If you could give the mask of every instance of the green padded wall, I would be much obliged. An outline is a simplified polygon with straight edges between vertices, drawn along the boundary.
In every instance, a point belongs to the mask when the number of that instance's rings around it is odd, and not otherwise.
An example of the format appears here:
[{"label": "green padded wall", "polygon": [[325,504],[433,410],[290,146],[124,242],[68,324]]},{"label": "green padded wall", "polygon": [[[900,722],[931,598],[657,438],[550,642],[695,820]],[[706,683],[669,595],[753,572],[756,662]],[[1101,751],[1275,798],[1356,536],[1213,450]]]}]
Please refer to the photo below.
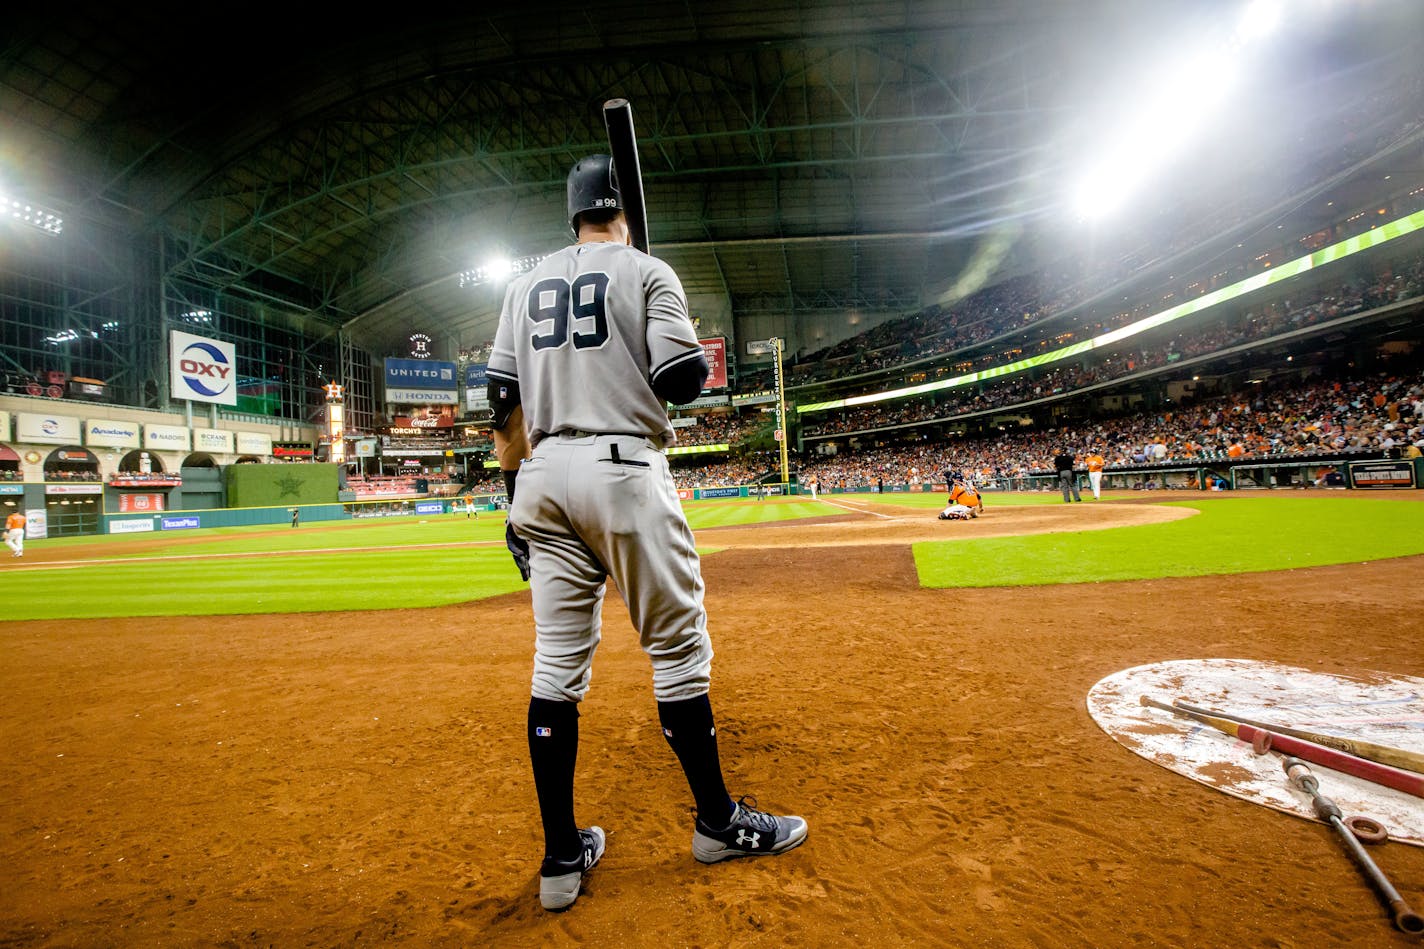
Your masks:
[{"label": "green padded wall", "polygon": [[338,482],[338,466],[334,464],[314,463],[288,464],[234,464],[226,468],[228,506],[236,508],[332,503],[337,502]]}]

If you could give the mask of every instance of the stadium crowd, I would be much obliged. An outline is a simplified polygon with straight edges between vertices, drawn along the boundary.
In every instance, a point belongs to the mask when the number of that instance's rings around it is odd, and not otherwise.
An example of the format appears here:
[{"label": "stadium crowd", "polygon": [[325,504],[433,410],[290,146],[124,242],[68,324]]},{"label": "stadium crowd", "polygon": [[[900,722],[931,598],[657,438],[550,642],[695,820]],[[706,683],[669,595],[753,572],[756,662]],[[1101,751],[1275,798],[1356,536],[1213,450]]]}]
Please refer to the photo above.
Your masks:
[{"label": "stadium crowd", "polygon": [[[1416,457],[1424,450],[1424,370],[1347,380],[1314,379],[1219,397],[1150,414],[1130,414],[1069,429],[1008,431],[986,436],[936,441],[919,438],[904,444],[841,451],[829,457],[808,449],[800,464],[802,479],[815,475],[823,488],[861,488],[881,482],[914,484],[940,481],[946,469],[959,471],[979,483],[1053,473],[1053,456],[1066,449],[1081,455],[1091,449],[1105,456],[1107,470],[1154,465],[1227,463],[1349,455]],[[748,484],[775,470],[774,457],[712,460],[680,459],[672,474],[679,488]]]},{"label": "stadium crowd", "polygon": [[745,440],[756,429],[765,424],[765,418],[759,413],[710,412],[701,414],[691,414],[684,417],[693,420],[693,424],[679,425],[675,418],[674,422],[677,444],[681,446],[694,446],[730,444]]},{"label": "stadium crowd", "polygon": [[[1258,258],[1237,261],[1210,278],[1188,278],[1125,311],[1106,317],[1086,316],[1056,323],[1054,318],[1146,265],[1133,258],[1108,264],[1074,280],[1062,270],[1046,269],[998,283],[949,305],[934,304],[912,315],[896,318],[826,348],[798,356],[787,369],[787,384],[793,386],[882,370],[964,350],[1018,329],[1033,326],[1041,338],[1026,345],[1016,342],[1013,348],[1051,348],[1062,340],[1106,331],[1144,317],[1164,301],[1192,299],[1263,268]],[[1369,229],[1370,220],[1356,215],[1339,221],[1331,241]],[[744,391],[758,390],[772,385],[770,369],[744,374],[738,385]],[[1008,352],[979,353],[960,365],[981,368],[1003,360]],[[1191,246],[1195,240],[1179,235],[1176,242],[1158,250],[1153,263]],[[1394,214],[1411,213],[1424,203],[1416,191],[1402,198]],[[1324,241],[1311,234],[1292,247],[1301,254],[1318,248]],[[1228,221],[1218,220],[1195,236],[1230,229]],[[1411,124],[1394,133],[1401,136],[1417,130]]]},{"label": "stadium crowd", "polygon": [[1065,449],[1081,456],[1091,448],[1105,457],[1108,469],[1157,464],[1217,462],[1353,454],[1395,454],[1414,458],[1424,446],[1424,371],[1405,375],[1381,374],[1365,379],[1303,382],[1253,393],[1240,393],[1150,415],[1134,414],[1066,429],[1005,432],[993,436],[879,448],[830,457],[809,457],[802,465],[802,478],[814,473],[823,486],[853,488],[877,483],[914,483],[940,480],[943,470],[961,471],[979,483],[1052,473],[1054,456]]},{"label": "stadium crowd", "polygon": [[1161,344],[1124,347],[1098,357],[1090,364],[1075,363],[1051,366],[1037,373],[1023,373],[978,389],[969,388],[840,412],[834,411],[806,420],[805,435],[839,434],[909,424],[991,409],[1061,394],[1131,374],[1248,343],[1412,297],[1424,294],[1424,257],[1400,268],[1383,267],[1368,281],[1349,281],[1316,291],[1305,300],[1277,299],[1225,317],[1190,335],[1183,332]]}]

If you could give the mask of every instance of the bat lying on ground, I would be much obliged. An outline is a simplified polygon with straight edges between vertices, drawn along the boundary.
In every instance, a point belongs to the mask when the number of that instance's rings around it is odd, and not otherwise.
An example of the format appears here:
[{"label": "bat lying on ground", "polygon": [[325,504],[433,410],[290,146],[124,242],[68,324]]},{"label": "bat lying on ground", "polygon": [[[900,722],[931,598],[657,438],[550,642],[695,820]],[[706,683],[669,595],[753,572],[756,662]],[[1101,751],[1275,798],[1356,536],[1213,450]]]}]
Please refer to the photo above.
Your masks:
[{"label": "bat lying on ground", "polygon": [[1248,719],[1237,715],[1192,705],[1179,698],[1172,703],[1175,707],[1186,711],[1220,718],[1237,723],[1262,728],[1277,734],[1298,738],[1384,764],[1419,773],[1424,773],[1424,753],[1382,745],[1358,739],[1352,739]]},{"label": "bat lying on ground", "polygon": [[1318,817],[1329,824],[1338,832],[1350,854],[1378,892],[1390,911],[1397,928],[1403,932],[1416,935],[1424,932],[1424,918],[1415,913],[1348,829],[1338,806],[1320,792],[1318,782],[1305,763],[1293,757],[1285,757],[1283,764],[1290,783],[1310,795],[1313,809]]},{"label": "bat lying on ground", "polygon": [[1225,718],[1191,711],[1142,695],[1139,703],[1200,722],[1228,735],[1251,743],[1259,755],[1270,749],[1285,754],[1415,796],[1424,797],[1424,776],[1395,768],[1305,740],[1281,734],[1255,726],[1232,721]]}]

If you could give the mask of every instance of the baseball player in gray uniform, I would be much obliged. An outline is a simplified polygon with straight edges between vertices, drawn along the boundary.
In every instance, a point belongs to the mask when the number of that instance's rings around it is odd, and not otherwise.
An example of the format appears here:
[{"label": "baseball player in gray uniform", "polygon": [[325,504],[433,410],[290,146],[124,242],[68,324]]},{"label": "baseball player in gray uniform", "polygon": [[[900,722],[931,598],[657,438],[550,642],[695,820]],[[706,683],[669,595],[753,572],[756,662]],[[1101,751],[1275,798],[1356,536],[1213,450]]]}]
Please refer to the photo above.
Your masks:
[{"label": "baseball player in gray uniform", "polygon": [[575,821],[573,793],[580,702],[589,687],[592,660],[601,636],[601,606],[610,575],[622,595],[652,666],[653,689],[663,733],[681,763],[697,805],[692,852],[700,862],[784,852],[806,840],[806,820],[760,812],[747,797],[733,802],[723,782],[709,692],[712,650],[707,630],[699,559],[663,453],[676,440],[665,403],[685,404],[698,397],[708,372],[680,282],[668,265],[632,247],[610,156],[598,155],[577,162],[567,178],[568,214],[577,243],[551,255],[507,289],[488,369],[494,440],[511,502],[506,542],[531,590],[535,629],[535,656],[528,719],[528,740],[545,840],[539,895],[546,910],[566,909],[578,898],[584,875],[604,853],[605,833],[597,825],[581,829]]}]

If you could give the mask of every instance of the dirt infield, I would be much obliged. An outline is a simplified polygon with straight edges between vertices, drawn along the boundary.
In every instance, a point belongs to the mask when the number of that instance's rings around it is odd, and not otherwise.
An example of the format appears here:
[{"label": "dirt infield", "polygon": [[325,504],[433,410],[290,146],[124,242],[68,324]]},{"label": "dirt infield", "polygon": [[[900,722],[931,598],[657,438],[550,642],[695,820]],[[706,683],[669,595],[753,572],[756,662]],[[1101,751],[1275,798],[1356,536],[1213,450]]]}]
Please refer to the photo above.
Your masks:
[{"label": "dirt infield", "polygon": [[[699,542],[724,550],[703,560],[716,656],[712,696],[730,788],[810,820],[808,844],[780,858],[703,867],[690,858],[691,798],[658,728],[647,666],[616,594],[605,607],[605,633],[581,723],[579,818],[608,830],[608,852],[570,913],[547,915],[537,906],[538,825],[523,736],[532,633],[527,592],[457,607],[387,612],[0,624],[4,746],[0,946],[896,946],[1416,946],[1396,931],[1328,828],[1231,798],[1159,768],[1121,748],[1088,717],[1083,698],[1097,679],[1132,665],[1191,657],[1259,658],[1338,674],[1374,670],[1424,676],[1424,629],[1419,594],[1424,558],[1238,576],[1036,588],[935,591],[918,588],[908,542],[952,530],[998,531],[1007,509],[973,522],[942,523],[878,507],[817,523],[706,531]],[[1371,853],[1417,910],[1424,906],[1424,849],[1386,844]],[[1152,518],[1169,508],[1087,504],[1016,509],[1082,530],[1089,518]]]}]

